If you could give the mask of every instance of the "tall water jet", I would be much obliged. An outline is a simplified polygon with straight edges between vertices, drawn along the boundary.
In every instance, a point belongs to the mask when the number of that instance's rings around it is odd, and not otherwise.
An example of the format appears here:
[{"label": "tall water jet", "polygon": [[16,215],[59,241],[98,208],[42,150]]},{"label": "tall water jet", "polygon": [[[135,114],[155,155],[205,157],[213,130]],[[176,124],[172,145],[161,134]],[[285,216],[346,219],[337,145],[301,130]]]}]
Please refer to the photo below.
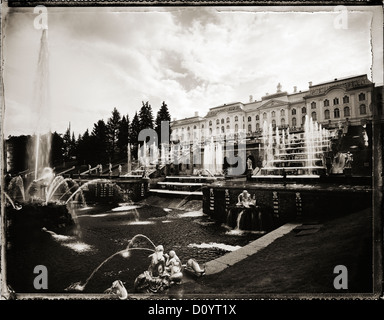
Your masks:
[{"label": "tall water jet", "polygon": [[33,113],[37,115],[37,119],[33,144],[32,148],[33,152],[33,156],[31,159],[32,163],[29,163],[30,168],[34,168],[35,178],[36,180],[38,177],[40,168],[49,167],[51,146],[50,123],[49,88],[49,62],[48,39],[48,30],[43,28],[40,42],[40,46],[37,67],[34,91],[33,105],[32,106]]}]

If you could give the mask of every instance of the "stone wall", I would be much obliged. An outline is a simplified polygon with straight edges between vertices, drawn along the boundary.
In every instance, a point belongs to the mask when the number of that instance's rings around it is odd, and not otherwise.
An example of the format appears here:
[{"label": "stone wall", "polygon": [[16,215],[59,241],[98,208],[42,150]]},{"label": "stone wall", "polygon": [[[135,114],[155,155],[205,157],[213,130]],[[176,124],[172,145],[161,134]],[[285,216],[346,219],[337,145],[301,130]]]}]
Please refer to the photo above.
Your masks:
[{"label": "stone wall", "polygon": [[238,196],[245,188],[252,196],[255,195],[256,203],[263,215],[272,221],[273,228],[277,227],[287,222],[302,218],[312,219],[340,215],[357,211],[371,207],[372,199],[372,191],[362,189],[354,190],[353,186],[346,189],[341,189],[336,186],[333,188],[300,188],[294,189],[278,188],[264,187],[256,187],[250,184],[246,186],[207,186],[203,188],[203,212],[207,214],[219,222],[226,223],[228,214],[230,208],[236,205]]}]

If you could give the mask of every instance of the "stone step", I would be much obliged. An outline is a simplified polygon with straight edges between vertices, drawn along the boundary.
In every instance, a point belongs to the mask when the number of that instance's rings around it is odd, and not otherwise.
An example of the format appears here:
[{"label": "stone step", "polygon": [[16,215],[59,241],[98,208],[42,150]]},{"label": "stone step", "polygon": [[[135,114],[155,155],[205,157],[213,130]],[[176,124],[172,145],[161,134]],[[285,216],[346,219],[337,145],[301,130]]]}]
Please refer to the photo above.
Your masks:
[{"label": "stone step", "polygon": [[160,185],[183,186],[202,186],[203,184],[204,183],[188,182],[159,182],[156,184]]},{"label": "stone step", "polygon": [[203,195],[202,191],[180,191],[176,190],[158,189],[149,189],[149,192],[161,194],[170,194],[187,195],[196,195],[201,196]]}]

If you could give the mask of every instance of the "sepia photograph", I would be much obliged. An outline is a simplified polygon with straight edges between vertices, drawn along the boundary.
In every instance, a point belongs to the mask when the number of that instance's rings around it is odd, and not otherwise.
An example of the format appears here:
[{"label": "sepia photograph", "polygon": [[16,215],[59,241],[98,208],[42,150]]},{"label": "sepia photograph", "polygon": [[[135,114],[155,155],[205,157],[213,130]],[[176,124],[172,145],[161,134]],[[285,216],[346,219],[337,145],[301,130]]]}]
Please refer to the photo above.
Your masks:
[{"label": "sepia photograph", "polygon": [[[8,1],[1,4],[1,300],[49,299],[138,300],[242,299],[380,299],[383,295],[382,239],[383,143],[383,4],[273,5],[201,5],[194,3],[187,5],[121,5],[82,5],[80,1],[61,6],[53,1]],[[184,309],[153,304],[145,311],[149,315],[236,314],[236,304],[229,302],[218,307],[206,304]]]}]

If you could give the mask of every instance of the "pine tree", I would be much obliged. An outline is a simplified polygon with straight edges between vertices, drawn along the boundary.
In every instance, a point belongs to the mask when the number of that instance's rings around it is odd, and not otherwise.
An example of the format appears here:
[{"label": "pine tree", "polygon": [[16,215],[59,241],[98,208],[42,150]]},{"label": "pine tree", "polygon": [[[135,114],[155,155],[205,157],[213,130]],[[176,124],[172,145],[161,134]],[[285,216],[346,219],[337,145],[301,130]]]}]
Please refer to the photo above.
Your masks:
[{"label": "pine tree", "polygon": [[124,115],[122,119],[120,122],[118,135],[117,146],[119,150],[119,153],[120,157],[124,157],[127,153],[127,147],[129,140],[129,118],[127,115],[127,119]]},{"label": "pine tree", "polygon": [[114,108],[111,116],[108,120],[107,122],[108,144],[108,152],[110,160],[111,161],[114,159],[116,154],[118,153],[117,146],[118,137],[121,118],[119,111],[115,108]]},{"label": "pine tree", "polygon": [[60,164],[62,164],[63,160],[64,143],[63,138],[62,136],[55,131],[52,135],[51,140],[51,158],[50,162],[54,167]]},{"label": "pine tree", "polygon": [[98,162],[100,162],[105,163],[108,159],[108,153],[107,146],[108,148],[107,133],[107,127],[104,121],[105,120],[99,120],[98,122],[94,124],[94,127],[92,131],[91,137],[91,141],[93,148],[92,147],[93,158]]},{"label": "pine tree", "polygon": [[72,144],[71,137],[71,132],[70,123],[63,137],[63,144],[64,144],[63,148],[63,152],[64,160],[66,161],[70,159],[71,155],[71,148]]},{"label": "pine tree", "polygon": [[[162,122],[164,121],[168,121],[169,135],[171,134],[170,127],[171,116],[168,110],[167,104],[163,101],[163,102],[157,114],[157,116],[155,122],[155,130],[158,136],[158,138],[159,144],[163,142],[163,139],[169,142],[169,136],[167,137],[161,137],[161,132]],[[163,127],[165,124],[164,122]]]},{"label": "pine tree", "polygon": [[139,112],[140,130],[147,129],[153,129],[153,114],[151,106],[148,101],[146,103],[142,102],[142,106]]},{"label": "pine tree", "polygon": [[132,157],[135,157],[137,155],[138,145],[138,137],[140,130],[140,122],[139,117],[137,112],[136,112],[132,120],[130,128],[130,133],[129,138],[130,142],[133,146],[132,155]]},{"label": "pine tree", "polygon": [[131,143],[135,145],[137,145],[138,141],[138,137],[140,130],[140,122],[138,114],[136,112],[132,120],[131,127],[131,133],[129,138]]}]

